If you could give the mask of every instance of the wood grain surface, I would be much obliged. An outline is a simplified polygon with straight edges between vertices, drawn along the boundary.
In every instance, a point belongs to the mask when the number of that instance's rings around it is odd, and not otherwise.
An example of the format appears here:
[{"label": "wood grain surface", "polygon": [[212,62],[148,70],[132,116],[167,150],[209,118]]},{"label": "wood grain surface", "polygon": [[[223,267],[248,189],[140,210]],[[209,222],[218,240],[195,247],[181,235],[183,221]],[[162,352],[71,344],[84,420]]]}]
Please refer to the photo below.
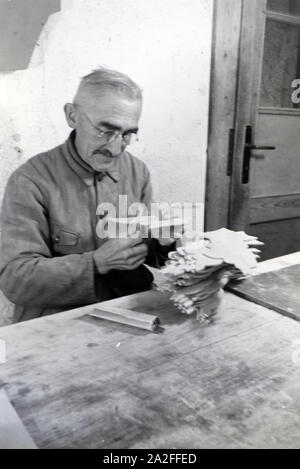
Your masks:
[{"label": "wood grain surface", "polygon": [[232,292],[246,299],[266,307],[297,320],[300,321],[300,296],[299,292],[300,280],[300,264],[296,265],[290,266],[274,272],[269,272],[250,278],[238,283],[231,283],[227,288]]},{"label": "wood grain surface", "polygon": [[30,434],[39,448],[272,448],[282,447],[295,448],[299,446],[300,393],[300,365],[292,359],[295,352],[293,341],[300,338],[300,325],[296,321],[227,293],[213,325],[202,326],[192,317],[183,316],[176,310],[166,295],[151,291],[111,301],[109,304],[160,316],[163,328],[158,334],[93,318],[86,315],[94,306],[89,306],[51,316],[1,328],[0,338],[7,342],[7,363],[0,366],[1,377],[5,383],[5,390]]}]

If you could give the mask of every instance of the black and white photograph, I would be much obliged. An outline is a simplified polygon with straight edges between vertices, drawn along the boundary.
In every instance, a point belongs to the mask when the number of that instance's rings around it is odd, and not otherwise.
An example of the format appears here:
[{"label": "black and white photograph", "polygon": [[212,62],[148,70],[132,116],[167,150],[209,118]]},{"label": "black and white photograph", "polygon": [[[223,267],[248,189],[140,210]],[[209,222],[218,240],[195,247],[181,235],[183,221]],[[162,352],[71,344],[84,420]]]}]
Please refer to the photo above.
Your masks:
[{"label": "black and white photograph", "polygon": [[299,449],[300,409],[300,0],[0,0],[0,449],[94,449],[98,464],[120,464],[132,467],[147,464],[200,464],[205,449]]}]

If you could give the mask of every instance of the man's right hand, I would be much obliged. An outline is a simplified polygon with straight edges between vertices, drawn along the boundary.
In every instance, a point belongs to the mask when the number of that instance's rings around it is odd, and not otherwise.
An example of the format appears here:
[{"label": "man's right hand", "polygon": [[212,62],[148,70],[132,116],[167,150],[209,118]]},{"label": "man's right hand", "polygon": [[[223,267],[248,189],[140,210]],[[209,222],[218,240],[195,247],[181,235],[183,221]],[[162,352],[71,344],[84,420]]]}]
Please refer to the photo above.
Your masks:
[{"label": "man's right hand", "polygon": [[143,263],[148,253],[148,248],[143,239],[139,238],[136,239],[132,238],[123,238],[119,239],[109,239],[100,247],[94,252],[94,261],[98,271],[101,274],[107,274],[111,269],[122,270],[133,270]]}]

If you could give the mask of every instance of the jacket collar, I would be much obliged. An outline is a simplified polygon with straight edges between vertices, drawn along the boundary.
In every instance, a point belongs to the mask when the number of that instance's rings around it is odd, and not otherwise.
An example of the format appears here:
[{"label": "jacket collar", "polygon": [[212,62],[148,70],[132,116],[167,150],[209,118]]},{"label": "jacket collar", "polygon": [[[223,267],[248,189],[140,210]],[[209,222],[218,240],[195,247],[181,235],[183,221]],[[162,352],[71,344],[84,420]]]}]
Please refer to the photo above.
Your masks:
[{"label": "jacket collar", "polygon": [[71,167],[84,182],[86,185],[90,186],[94,184],[94,179],[101,174],[102,176],[98,179],[101,180],[103,176],[103,173],[111,178],[114,182],[118,182],[120,175],[118,161],[116,163],[115,167],[104,171],[100,173],[95,171],[92,167],[87,164],[79,155],[74,143],[75,139],[75,130],[73,130],[66,141],[62,146],[64,155],[68,162]]}]

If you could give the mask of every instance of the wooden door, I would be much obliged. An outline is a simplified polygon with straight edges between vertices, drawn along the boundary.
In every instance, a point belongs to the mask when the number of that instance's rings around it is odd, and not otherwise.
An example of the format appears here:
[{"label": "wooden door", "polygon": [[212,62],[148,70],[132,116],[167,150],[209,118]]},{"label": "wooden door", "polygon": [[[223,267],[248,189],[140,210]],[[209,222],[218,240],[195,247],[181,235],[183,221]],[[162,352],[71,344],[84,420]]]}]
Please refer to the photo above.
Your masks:
[{"label": "wooden door", "polygon": [[231,190],[230,219],[230,227],[234,229],[245,229],[251,234],[257,235],[265,244],[263,259],[274,257],[300,250],[300,114],[299,105],[292,102],[293,80],[300,78],[299,68],[300,34],[300,2],[296,0],[274,0],[251,2],[245,0],[244,4],[241,29],[240,57],[236,115],[236,139],[234,153],[233,176]]},{"label": "wooden door", "polygon": [[[235,23],[223,23],[223,36],[235,38],[231,44],[231,61],[222,61],[222,70],[214,69],[213,78],[224,73],[228,68],[232,68],[232,82],[235,86],[235,95],[230,111],[226,116],[219,112],[219,122],[231,115],[232,121],[232,129],[227,125],[223,136],[228,139],[224,144],[229,149],[223,148],[223,174],[216,170],[215,157],[220,167],[220,149],[212,148],[217,145],[218,140],[214,137],[209,147],[208,176],[208,203],[206,211],[209,229],[225,226],[235,230],[244,230],[259,237],[265,244],[262,258],[266,259],[300,250],[300,105],[292,102],[293,80],[300,78],[299,58],[300,44],[300,0],[243,0],[239,2],[230,0],[232,6],[236,6]],[[215,187],[214,195],[210,194],[214,179],[219,184],[219,201],[213,199],[218,192]],[[216,209],[212,208],[211,213],[217,215],[213,219],[209,213],[212,206],[216,207],[216,203],[222,206],[222,213],[216,214]],[[215,31],[217,31],[223,17],[216,15]],[[233,96],[233,87],[229,84],[223,94],[224,99],[230,90]],[[221,2],[216,0],[217,12]],[[232,60],[237,56],[235,69]],[[215,119],[211,119],[213,130]],[[237,40],[237,29],[240,35]]]}]

